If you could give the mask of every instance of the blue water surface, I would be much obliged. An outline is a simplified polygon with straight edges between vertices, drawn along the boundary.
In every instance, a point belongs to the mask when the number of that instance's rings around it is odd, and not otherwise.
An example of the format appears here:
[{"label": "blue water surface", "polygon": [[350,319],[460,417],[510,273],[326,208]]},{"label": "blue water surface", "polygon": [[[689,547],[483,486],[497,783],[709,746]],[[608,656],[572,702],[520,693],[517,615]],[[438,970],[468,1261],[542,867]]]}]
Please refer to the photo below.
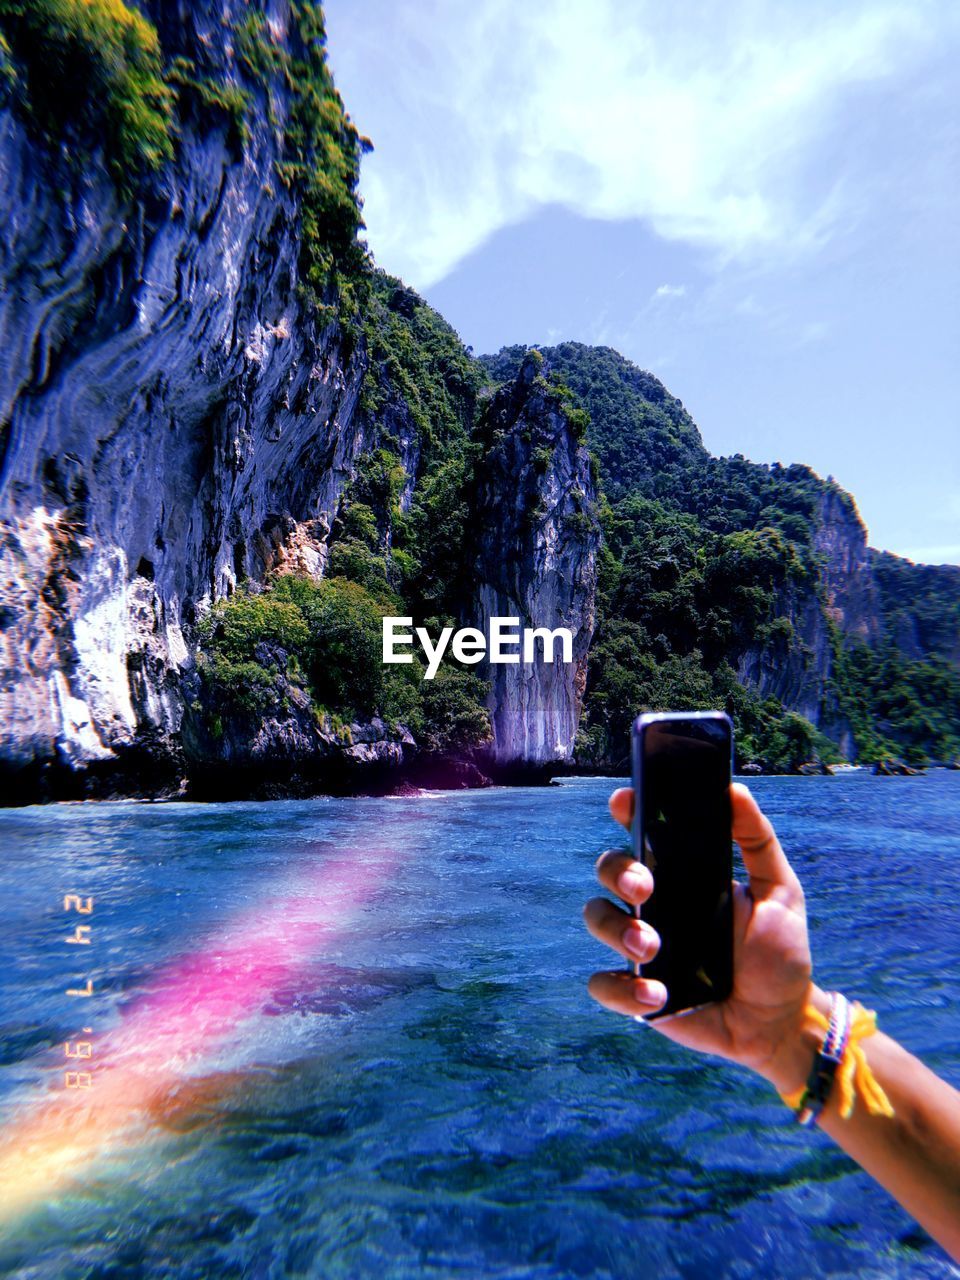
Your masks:
[{"label": "blue water surface", "polygon": [[[12,1126],[47,1089],[77,1017],[64,997],[63,894],[95,894],[98,941],[90,1015],[99,1032],[120,1026],[138,996],[159,990],[176,959],[210,947],[230,920],[297,893],[311,871],[344,854],[375,882],[361,907],[299,972],[264,990],[256,1012],[196,1070],[221,1083],[131,1148],[118,1145],[0,1229],[0,1276],[39,1280],[85,1277],[623,1277],[680,1278],[948,1277],[960,1272],[887,1195],[818,1132],[801,1131],[767,1085],[735,1067],[683,1051],[648,1029],[596,1007],[585,992],[588,975],[612,960],[580,923],[598,852],[623,838],[605,811],[611,780],[579,778],[545,789],[497,789],[396,799],[340,799],[225,805],[86,804],[0,812],[3,928],[0,1019],[0,1125]],[[940,771],[925,776],[756,779],[751,786],[774,822],[806,888],[818,980],[878,1009],[881,1025],[957,1085],[960,1075],[960,774]]]}]

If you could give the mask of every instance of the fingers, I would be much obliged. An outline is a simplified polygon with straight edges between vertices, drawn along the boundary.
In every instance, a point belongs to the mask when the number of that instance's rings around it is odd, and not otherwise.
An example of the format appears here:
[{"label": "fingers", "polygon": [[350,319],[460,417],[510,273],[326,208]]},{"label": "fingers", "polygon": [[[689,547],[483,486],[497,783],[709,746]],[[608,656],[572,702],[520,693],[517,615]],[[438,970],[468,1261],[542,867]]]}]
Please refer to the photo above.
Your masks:
[{"label": "fingers", "polygon": [[[601,883],[612,892],[632,904],[639,905],[649,897],[653,889],[652,875],[645,866],[623,850],[608,850],[598,858],[596,870]],[[630,828],[634,811],[634,792],[632,788],[619,788],[612,793],[609,800],[610,812],[614,819],[626,828]]]},{"label": "fingers", "polygon": [[634,814],[634,790],[630,788],[618,788],[611,795],[608,803],[611,814],[615,821],[629,829]]},{"label": "fingers", "polygon": [[633,905],[640,905],[649,898],[653,890],[653,880],[651,872],[641,863],[636,861],[631,854],[623,850],[608,850],[599,856],[596,866],[597,875],[602,885],[611,892]]},{"label": "fingers", "polygon": [[[749,790],[743,784],[735,783],[730,787],[733,821],[733,836],[743,852],[745,861],[752,859],[756,868],[751,867],[751,873],[759,878],[784,883],[787,878],[795,878],[770,822],[763,814]],[[619,788],[610,795],[609,808],[614,819],[626,828],[630,827],[634,816],[635,794],[633,788]]]},{"label": "fingers", "polygon": [[654,929],[647,923],[634,917],[603,898],[594,898],[587,903],[584,909],[584,918],[587,928],[592,935],[628,960],[647,963],[654,958],[660,947],[660,938]]},{"label": "fingers", "polygon": [[771,823],[761,811],[755,799],[744,785],[735,782],[730,788],[732,815],[732,834],[741,851],[750,879],[752,892],[766,884],[780,885],[792,888],[797,887],[799,883],[781,847]]},{"label": "fingers", "polygon": [[657,981],[635,977],[626,971],[594,973],[590,979],[588,986],[589,994],[600,1004],[613,1011],[633,1017],[644,1016],[662,1007],[667,998],[667,991],[663,984]]}]

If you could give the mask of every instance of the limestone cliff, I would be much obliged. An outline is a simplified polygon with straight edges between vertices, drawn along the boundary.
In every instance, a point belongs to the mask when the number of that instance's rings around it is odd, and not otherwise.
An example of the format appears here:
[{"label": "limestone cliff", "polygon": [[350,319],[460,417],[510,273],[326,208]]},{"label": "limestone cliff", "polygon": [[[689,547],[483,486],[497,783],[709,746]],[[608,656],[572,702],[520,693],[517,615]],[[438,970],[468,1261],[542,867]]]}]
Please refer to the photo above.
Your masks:
[{"label": "limestone cliff", "polygon": [[[304,183],[291,179],[303,145],[297,77],[321,37],[304,33],[302,15],[314,6],[271,0],[260,20],[241,2],[145,5],[155,23],[164,67],[180,69],[180,110],[172,159],[131,190],[117,184],[114,160],[96,140],[70,135],[89,149],[69,158],[58,137],[37,137],[32,117],[9,102],[0,114],[0,175],[8,201],[0,269],[0,421],[3,425],[0,489],[0,764],[7,798],[175,790],[182,780],[257,762],[301,770],[315,782],[340,764],[398,765],[411,753],[410,733],[377,720],[338,730],[287,691],[284,713],[214,738],[184,710],[196,701],[196,624],[212,603],[281,569],[323,575],[344,497],[359,468],[386,440],[403,475],[396,510],[406,512],[423,470],[423,439],[441,430],[393,354],[372,349],[364,315],[349,318],[333,274],[318,295],[306,226]],[[562,523],[586,489],[584,454],[565,441],[557,414],[538,436],[555,454],[537,482],[554,508],[523,536],[525,559],[509,579],[490,578],[487,602],[502,588],[527,613],[541,591],[579,626],[578,663],[589,640],[589,556]],[[543,759],[570,754],[583,680],[549,672],[543,685],[527,689],[508,751]],[[494,467],[482,501],[497,507],[496,482],[514,499],[516,478]],[[415,295],[398,287],[387,308],[403,321],[421,306]],[[565,588],[566,554],[577,561]]]},{"label": "limestone cliff", "polygon": [[826,615],[844,636],[871,645],[879,641],[881,630],[881,603],[873,571],[873,559],[867,544],[867,534],[853,498],[838,486],[829,483],[820,493],[814,517],[813,550],[821,559],[820,581]]},{"label": "limestone cliff", "polygon": [[837,642],[859,641],[875,646],[881,634],[881,610],[865,528],[851,496],[834,484],[823,485],[812,513],[812,547],[818,566],[816,577],[800,586],[791,583],[777,594],[776,615],[790,624],[790,639],[772,637],[748,646],[738,658],[738,676],[764,697],[771,696],[802,715],[836,741],[846,756],[856,755],[851,729],[842,711],[833,685]]},{"label": "limestone cliff", "polygon": [[[871,550],[852,497],[802,464],[757,465],[740,455],[712,457],[682,403],[654,377],[611,349],[565,342],[539,351],[591,417],[587,440],[598,461],[603,533],[597,599],[597,625],[588,666],[584,719],[575,755],[583,767],[623,769],[631,715],[642,708],[725,706],[735,719],[744,759],[775,769],[791,768],[819,752],[876,757],[900,751],[946,759],[960,747],[960,682],[956,670],[960,641],[960,603],[954,570],[912,564]],[[515,345],[482,360],[496,379],[514,378],[530,348]]]},{"label": "limestone cliff", "polygon": [[477,541],[474,563],[475,595],[466,616],[481,619],[481,628],[494,616],[519,617],[521,627],[569,628],[573,633],[573,661],[489,666],[493,737],[492,762],[498,772],[516,773],[570,763],[583,698],[588,650],[593,636],[597,555],[600,539],[596,489],[588,454],[564,403],[542,374],[543,362],[534,355],[525,360],[516,378],[499,391],[488,407],[484,429],[488,444],[478,476],[472,519]]},{"label": "limestone cliff", "polygon": [[[836,678],[846,647],[896,645],[909,659],[958,662],[957,576],[871,553],[852,499],[808,470],[710,457],[685,407],[656,379],[609,349],[566,343],[533,356],[521,346],[475,361],[448,324],[402,283],[375,269],[358,237],[360,140],[326,70],[321,11],[309,0],[268,0],[262,11],[235,0],[77,1],[44,33],[41,5],[0,9],[0,174],[7,205],[0,259],[0,801],[106,794],[220,794],[318,790],[442,757],[459,732],[489,773],[512,778],[570,765],[585,698],[591,739],[580,760],[610,766],[622,759],[629,717],[643,706],[729,704],[757,743],[795,732],[794,710],[851,750],[851,714],[863,741],[880,710],[884,671],[872,667],[869,706],[851,695],[862,671]],[[247,651],[224,654],[219,687],[202,631],[228,600],[261,602],[291,570],[320,590],[345,582],[327,609],[333,631],[341,607],[376,624],[383,610],[483,628],[493,615],[575,632],[573,663],[487,666],[489,725],[480,690],[457,676],[422,693],[401,688],[390,715],[369,688],[322,688],[324,670],[306,671],[320,650],[301,615],[299,637],[247,635]],[[138,153],[96,96],[138,48],[152,96],[134,122],[156,115]],[[50,94],[43,40],[75,71],[67,93]],[[939,668],[911,675],[918,698],[954,678]],[[260,697],[222,699],[238,671]],[[337,652],[363,676],[349,635]],[[944,759],[954,739],[937,730]]]},{"label": "limestone cliff", "polygon": [[[190,661],[190,629],[200,608],[284,560],[319,568],[332,512],[363,439],[353,415],[364,372],[362,352],[347,352],[339,324],[302,305],[297,286],[302,227],[297,199],[276,178],[290,96],[277,76],[267,86],[246,84],[257,96],[239,156],[225,121],[185,122],[174,159],[143,199],[121,202],[101,154],[65,172],[9,109],[0,116],[0,177],[7,195],[6,233],[0,272],[0,420],[5,424],[2,479],[0,752],[9,771],[104,762],[149,741],[175,768],[182,711],[181,678]],[[162,10],[166,55],[203,49],[208,71],[233,84],[244,80],[228,35],[245,5],[199,2]],[[278,47],[294,50],[298,37],[288,5],[277,3],[268,14]]]}]

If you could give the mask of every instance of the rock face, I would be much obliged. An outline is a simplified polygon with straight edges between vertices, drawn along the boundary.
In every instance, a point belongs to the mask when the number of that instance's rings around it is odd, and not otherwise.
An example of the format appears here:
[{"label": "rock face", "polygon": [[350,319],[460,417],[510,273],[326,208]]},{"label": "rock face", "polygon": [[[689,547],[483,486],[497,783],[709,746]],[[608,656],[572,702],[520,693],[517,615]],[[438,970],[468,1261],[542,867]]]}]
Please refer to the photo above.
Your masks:
[{"label": "rock face", "polygon": [[737,665],[738,679],[755,689],[764,697],[773,696],[817,725],[822,721],[833,657],[833,652],[829,630],[815,587],[790,584],[780,593],[776,606],[777,616],[786,619],[792,629],[791,639],[769,640],[748,646],[740,656]]},{"label": "rock face", "polygon": [[485,427],[489,443],[479,475],[472,519],[478,541],[475,559],[476,595],[467,615],[485,629],[491,617],[519,617],[521,628],[569,628],[573,633],[573,663],[543,662],[539,646],[535,663],[489,665],[483,673],[491,682],[490,704],[493,734],[490,763],[497,773],[510,775],[570,762],[584,693],[588,649],[593,635],[597,561],[600,531],[590,457],[568,418],[564,404],[543,376],[541,359],[533,355],[524,362],[516,379],[498,392],[488,408]]},{"label": "rock face", "polygon": [[[210,84],[247,95],[241,131],[217,110],[184,114],[174,156],[133,198],[120,198],[103,153],[94,150],[80,165],[29,133],[13,110],[0,109],[0,177],[7,200],[0,258],[0,801],[105,793],[176,793],[188,773],[200,794],[251,794],[247,786],[311,791],[365,769],[377,775],[418,763],[411,735],[379,720],[334,727],[288,681],[278,710],[254,725],[202,719],[195,661],[198,620],[212,603],[281,569],[323,576],[358,462],[388,444],[402,476],[384,502],[393,517],[409,512],[430,465],[423,458],[432,432],[415,374],[437,331],[417,343],[407,331],[384,356],[360,325],[341,325],[337,292],[306,303],[301,275],[306,217],[295,187],[279,180],[296,85],[278,70],[284,58],[306,52],[289,0],[267,0],[262,16],[274,51],[256,74],[240,50],[239,32],[254,10],[238,0],[143,1],[159,33],[165,66],[185,58]],[[517,617],[523,626],[573,631],[573,662],[488,666],[493,739],[481,766],[500,778],[547,772],[572,760],[593,630],[600,536],[597,483],[583,439],[584,422],[539,356],[515,353],[506,382],[480,413],[478,461],[461,500],[471,514],[465,589],[442,610],[484,630],[491,617]],[[743,681],[799,711],[847,745],[850,733],[830,693],[836,637],[875,643],[889,614],[907,651],[959,659],[958,627],[940,601],[958,582],[954,571],[931,570],[916,609],[900,563],[867,551],[865,532],[849,496],[827,486],[813,523],[820,581],[785,586],[776,610],[793,632],[731,656]],[[689,415],[658,381],[607,350],[598,398],[615,409],[606,425],[595,415],[593,442],[608,472],[607,497],[706,452]],[[457,339],[455,358],[444,348],[436,363],[470,363],[457,425],[468,438],[481,376]],[[386,309],[409,318],[420,301],[398,284]],[[441,761],[456,784],[479,779],[470,763]],[[567,343],[570,361],[586,349]]]},{"label": "rock face", "polygon": [[360,782],[365,789],[388,789],[391,776],[416,756],[416,743],[403,726],[389,726],[381,719],[336,726],[328,714],[317,719],[307,697],[298,688],[287,686],[285,711],[263,717],[252,734],[247,718],[219,724],[216,738],[202,718],[188,713],[183,724],[183,744],[190,761],[190,796],[201,799],[258,799],[336,791],[353,792]]},{"label": "rock face", "polygon": [[822,493],[814,520],[814,549],[822,559],[821,581],[826,614],[844,637],[873,645],[879,640],[881,631],[881,606],[873,569],[872,555],[867,546],[867,533],[851,495],[833,485]]},{"label": "rock face", "polygon": [[[319,309],[300,300],[302,209],[276,173],[293,101],[284,76],[253,77],[237,54],[235,33],[250,9],[236,1],[191,0],[190,4],[144,6],[157,25],[165,62],[185,56],[212,81],[250,95],[242,141],[218,115],[182,122],[174,161],[133,201],[121,202],[102,153],[68,171],[10,110],[0,112],[0,173],[7,196],[6,232],[0,265],[0,449],[0,783],[9,799],[91,793],[91,780],[117,778],[119,790],[175,792],[185,776],[288,768],[323,773],[341,767],[392,767],[411,757],[410,735],[379,725],[353,726],[349,742],[312,718],[291,694],[285,716],[266,719],[253,736],[228,723],[215,743],[190,714],[196,621],[211,603],[279,568],[323,574],[337,510],[358,458],[388,435],[406,473],[398,508],[408,509],[420,466],[418,438],[402,394],[390,393],[375,419],[359,405],[369,359],[362,336],[346,337],[336,321],[336,296]],[[592,624],[595,520],[585,534],[569,523],[594,501],[588,463],[557,405],[530,407],[530,443],[520,444],[519,402],[509,441],[491,464],[479,504],[494,522],[477,557],[479,615],[507,612],[572,626],[577,632],[575,667],[524,668],[494,685],[498,759],[548,761],[570,757]],[[300,55],[300,35],[286,0],[264,6],[271,42],[284,53]],[[535,524],[508,503],[545,504]],[[517,695],[519,717],[507,717],[498,700]],[[534,450],[550,452],[544,467],[531,458]],[[527,469],[519,487],[512,466]]]},{"label": "rock face", "polygon": [[749,647],[740,657],[737,669],[739,678],[765,696],[775,696],[787,707],[800,713],[834,740],[846,756],[854,755],[853,731],[841,711],[831,685],[837,640],[858,640],[869,645],[877,644],[881,631],[881,610],[865,528],[851,496],[837,487],[827,487],[820,498],[813,525],[813,547],[822,564],[816,581],[802,586],[788,584],[777,603],[777,614],[792,624],[791,642],[775,641]]},{"label": "rock face", "polygon": [[[88,164],[63,192],[51,178],[50,162],[9,111],[0,115],[0,173],[7,196],[5,248],[0,266],[0,421],[4,422],[0,556],[2,667],[0,752],[9,770],[106,762],[151,735],[174,751],[182,715],[181,676],[189,661],[188,633],[198,607],[284,561],[316,571],[323,563],[325,534],[354,457],[366,445],[353,413],[363,373],[363,354],[347,355],[339,328],[304,318],[296,291],[300,228],[296,202],[275,180],[279,134],[258,110],[239,161],[228,146],[226,128],[184,129],[176,158],[148,205],[121,208],[103,163]],[[227,81],[237,76],[225,30],[246,11],[241,4],[195,3],[165,10],[163,33],[168,55],[201,47]],[[269,15],[281,42],[294,40],[287,5],[276,4]],[[274,85],[271,106],[281,125],[290,100]]]}]

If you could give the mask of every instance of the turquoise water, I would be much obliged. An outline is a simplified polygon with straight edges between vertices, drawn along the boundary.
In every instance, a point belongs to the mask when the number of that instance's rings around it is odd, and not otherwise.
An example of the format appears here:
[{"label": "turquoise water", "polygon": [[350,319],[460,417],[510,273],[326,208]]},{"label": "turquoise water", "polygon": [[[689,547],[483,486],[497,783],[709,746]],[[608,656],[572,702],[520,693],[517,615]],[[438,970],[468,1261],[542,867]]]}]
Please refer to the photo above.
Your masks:
[{"label": "turquoise water", "polygon": [[[960,1275],[899,1208],[820,1134],[800,1131],[767,1086],[735,1068],[691,1054],[591,1003],[584,988],[590,972],[610,962],[579,922],[598,852],[621,839],[605,808],[609,779],[572,779],[549,789],[503,789],[399,799],[338,799],[225,806],[110,804],[0,811],[4,924],[0,1042],[0,1123],[8,1136],[48,1098],[63,1073],[62,1041],[77,1034],[77,1003],[64,998],[65,981],[92,975],[95,995],[83,1005],[95,1046],[136,1027],[141,1052],[153,1053],[169,1104],[153,1108],[147,1129],[89,1154],[64,1184],[36,1192],[22,1213],[0,1224],[0,1276],[11,1277],[509,1277],[935,1277]],[[960,773],[911,778],[755,779],[753,789],[775,823],[807,889],[818,978],[879,1009],[881,1025],[960,1085]],[[224,1033],[199,995],[177,1013],[184,1040],[172,1066],[151,1043],[151,1005],[217,951],[240,918],[256,953],[261,918],[265,947],[287,945],[283,922],[316,922],[316,951],[244,973],[243,1016]],[[64,946],[64,893],[94,895],[91,953]]]}]

